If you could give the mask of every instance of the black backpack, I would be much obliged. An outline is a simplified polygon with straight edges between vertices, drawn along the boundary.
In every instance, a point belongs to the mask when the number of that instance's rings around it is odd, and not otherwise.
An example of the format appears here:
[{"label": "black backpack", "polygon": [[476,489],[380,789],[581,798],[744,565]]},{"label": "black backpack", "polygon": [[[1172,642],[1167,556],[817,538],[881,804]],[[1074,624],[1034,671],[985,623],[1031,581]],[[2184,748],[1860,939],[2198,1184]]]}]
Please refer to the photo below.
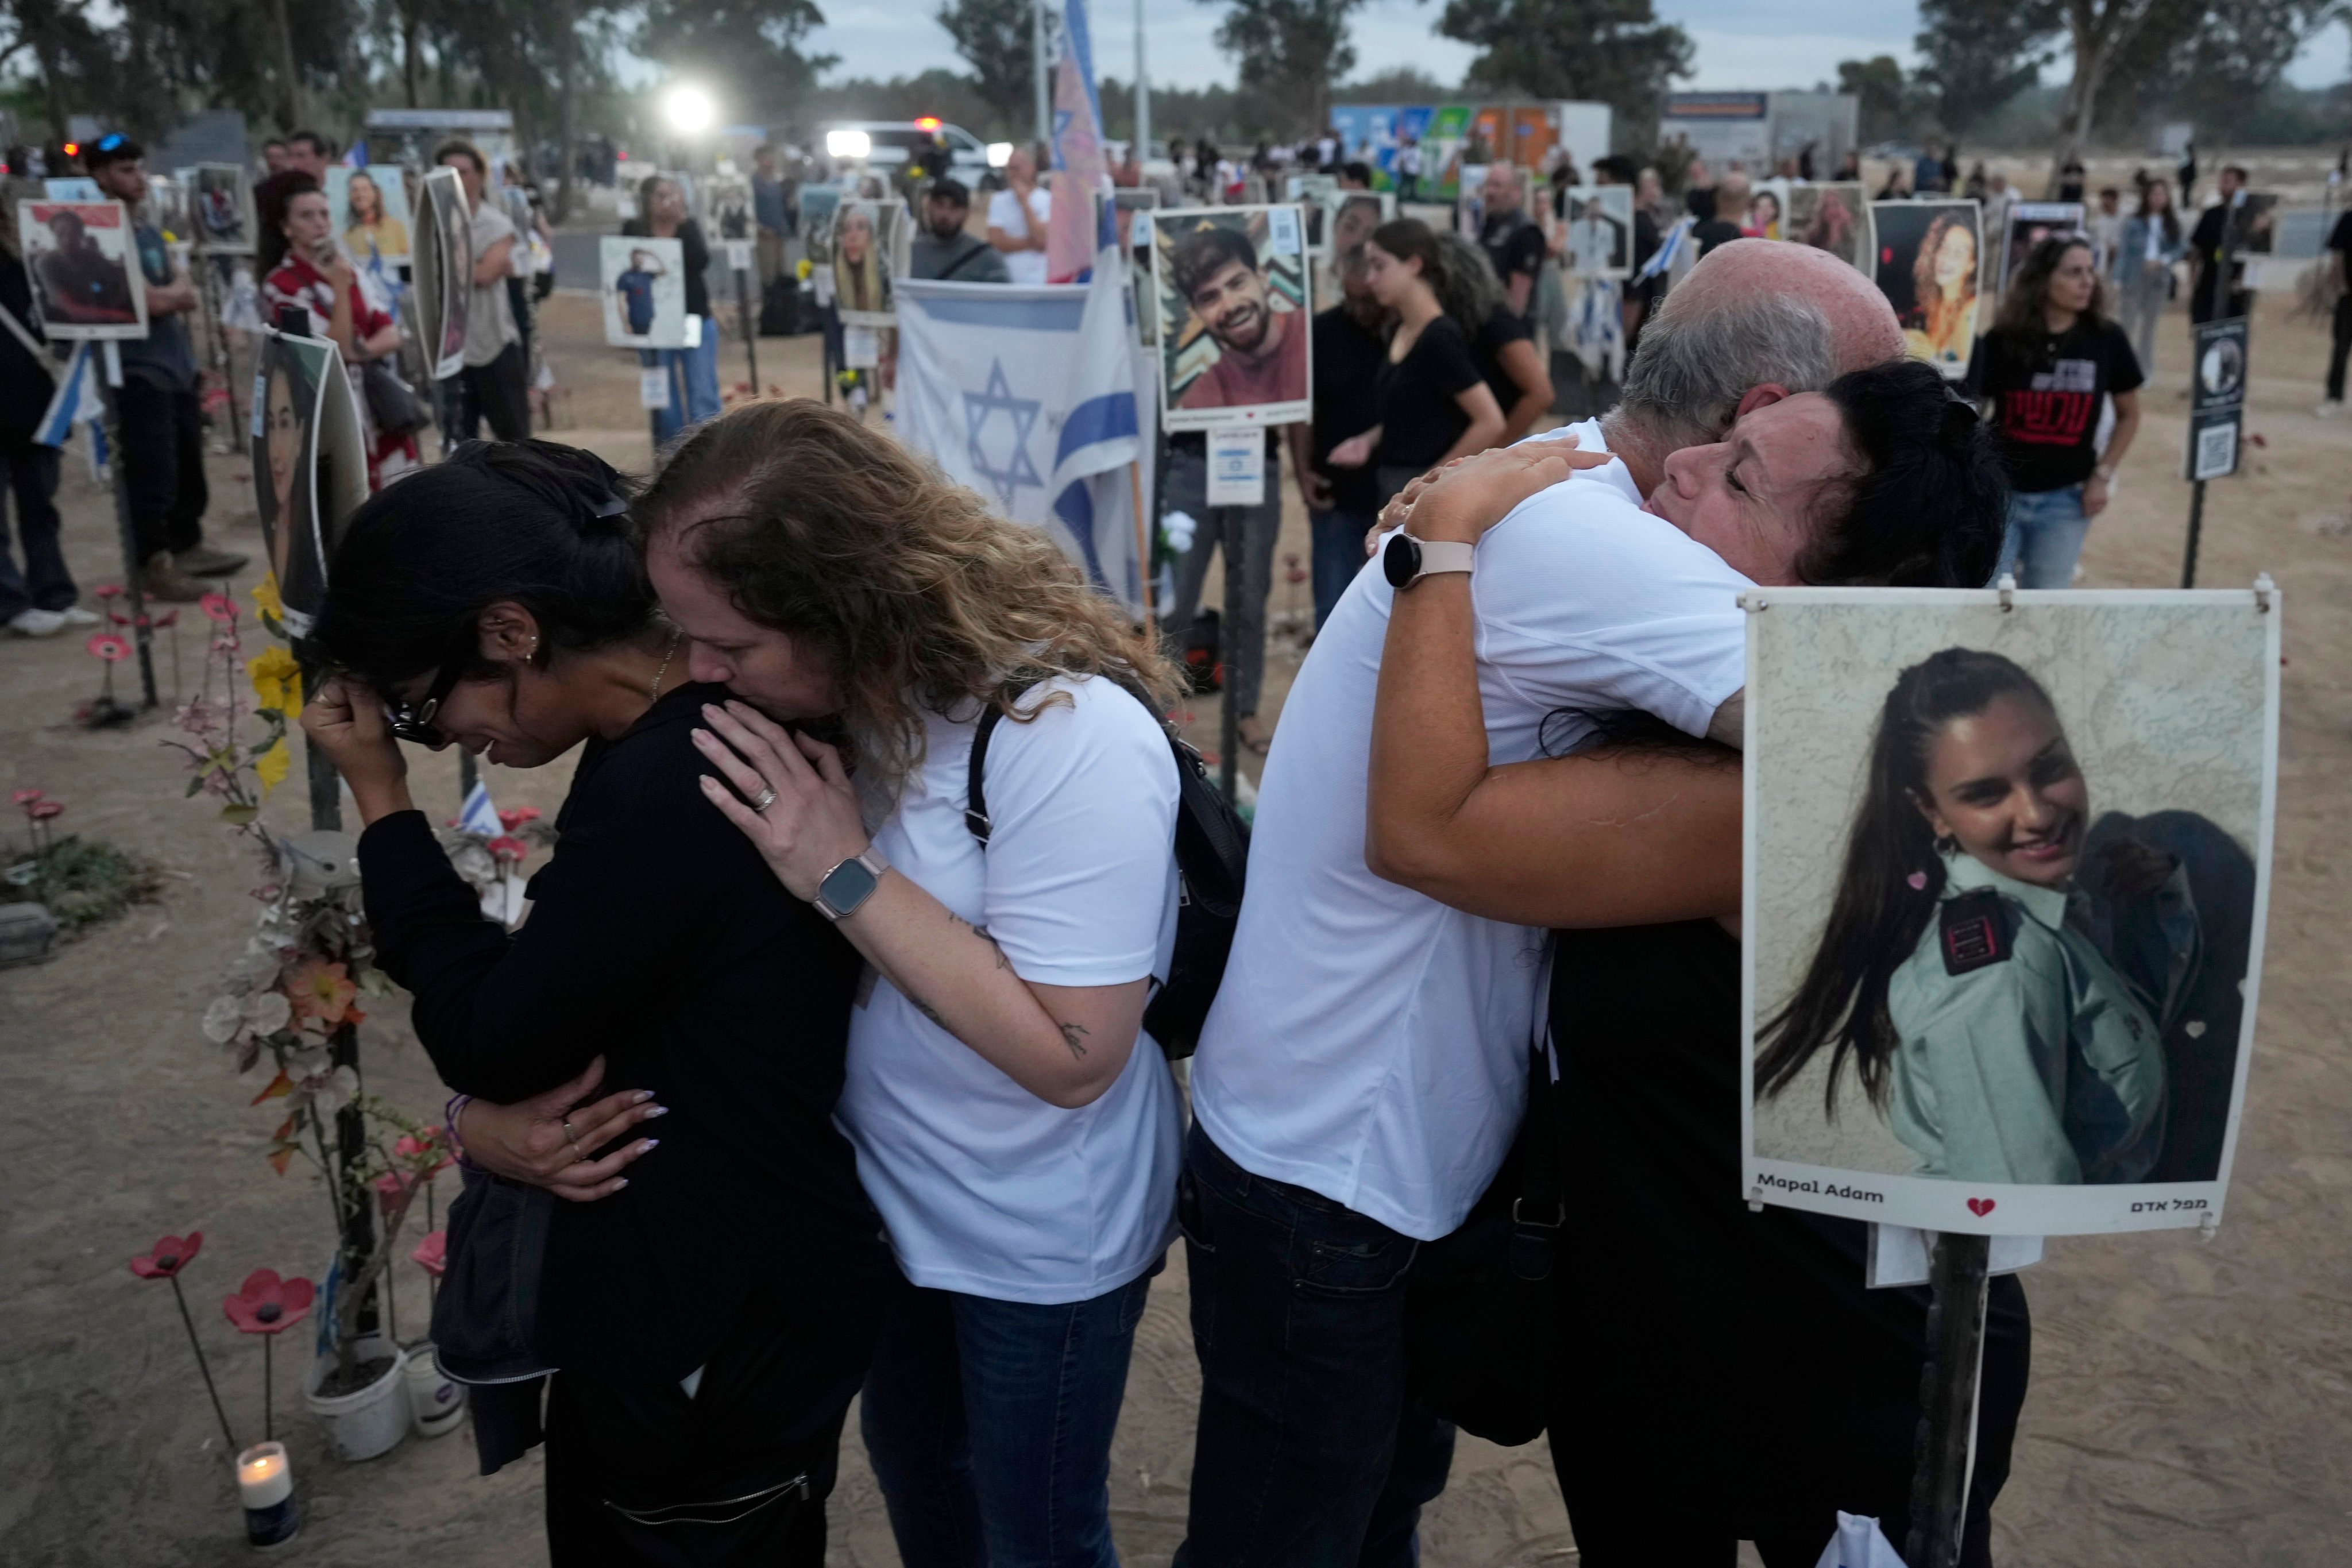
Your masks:
[{"label": "black backpack", "polygon": [[[1150,994],[1142,1023],[1171,1061],[1192,1056],[1221,982],[1232,946],[1244,891],[1249,827],[1211,777],[1200,753],[1155,711],[1154,718],[1169,739],[1181,788],[1173,846],[1180,880],[1178,926],[1169,977]],[[979,720],[969,761],[966,825],[984,851],[992,830],[983,792],[984,762],[991,734],[1004,715],[1002,708],[991,703]],[[1120,686],[1150,710],[1146,699],[1122,682]]]}]

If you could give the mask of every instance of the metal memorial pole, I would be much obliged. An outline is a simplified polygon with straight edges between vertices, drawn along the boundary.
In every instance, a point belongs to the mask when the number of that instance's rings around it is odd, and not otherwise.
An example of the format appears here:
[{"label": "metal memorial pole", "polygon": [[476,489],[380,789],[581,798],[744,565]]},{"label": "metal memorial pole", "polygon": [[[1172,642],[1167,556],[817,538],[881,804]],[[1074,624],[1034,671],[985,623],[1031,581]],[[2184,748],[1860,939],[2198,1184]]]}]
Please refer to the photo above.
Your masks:
[{"label": "metal memorial pole", "polygon": [[1150,135],[1150,111],[1149,79],[1146,59],[1146,41],[1144,0],[1135,0],[1135,60],[1134,156],[1139,166],[1148,158]]},{"label": "metal memorial pole", "polygon": [[1239,508],[1225,506],[1210,509],[1217,527],[1223,577],[1223,623],[1219,632],[1217,656],[1221,668],[1220,785],[1229,801],[1236,800],[1239,742],[1238,721],[1233,685],[1234,661],[1232,655],[1243,603],[1242,521]]},{"label": "metal memorial pole", "polygon": [[100,383],[104,434],[124,565],[124,594],[140,668],[142,710],[160,706],[152,654],[152,629],[144,602],[142,584],[143,563],[138,542],[128,484],[126,454],[120,411],[121,362],[118,344],[109,340],[84,367],[84,374],[96,375]]},{"label": "metal memorial pole", "polygon": [[[2234,204],[2224,204],[2217,257],[2210,265],[2212,289],[2211,300],[2213,321],[2222,320],[2229,302],[2230,266],[2236,211]],[[2181,588],[2194,588],[2201,539],[2201,531],[2208,479],[2192,479],[2192,497],[2185,545]],[[2195,358],[2196,331],[2192,308],[2192,362],[2189,369],[2192,407],[2196,400],[2196,382],[2200,370]]]},{"label": "metal memorial pole", "polygon": [[761,386],[757,365],[756,342],[759,326],[758,320],[752,312],[749,285],[749,269],[743,266],[736,266],[734,269],[737,289],[740,323],[744,337],[751,397],[761,396]]},{"label": "metal memorial pole", "polygon": [[192,255],[190,260],[196,285],[199,322],[206,339],[207,355],[215,374],[219,376],[226,400],[227,418],[222,450],[233,456],[240,450],[240,427],[237,417],[233,357],[228,353],[219,310],[215,306],[214,289],[217,274],[209,255]]},{"label": "metal memorial pole", "polygon": [[1049,78],[1047,0],[1033,0],[1033,68],[1035,121],[1034,144],[1045,145],[1052,141],[1052,90]]},{"label": "metal memorial pole", "polygon": [[1937,1237],[1930,1263],[1930,1302],[1927,1323],[1927,1359],[1922,1371],[1921,1405],[1910,1505],[1910,1526],[1903,1554],[1909,1568],[1955,1568],[1963,1542],[1969,1478],[1986,1321],[1989,1237],[1945,1233]]}]

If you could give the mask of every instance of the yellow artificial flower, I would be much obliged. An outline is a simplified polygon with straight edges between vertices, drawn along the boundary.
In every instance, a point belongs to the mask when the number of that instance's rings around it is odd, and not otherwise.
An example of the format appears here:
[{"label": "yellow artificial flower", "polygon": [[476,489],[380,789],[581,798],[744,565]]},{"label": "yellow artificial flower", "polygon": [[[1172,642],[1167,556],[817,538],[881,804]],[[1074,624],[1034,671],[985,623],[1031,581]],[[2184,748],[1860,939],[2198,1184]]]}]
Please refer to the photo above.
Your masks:
[{"label": "yellow artificial flower", "polygon": [[274,573],[267,574],[251,591],[251,596],[257,606],[269,616],[282,624],[283,618],[283,607]]},{"label": "yellow artificial flower", "polygon": [[262,707],[278,710],[291,722],[300,710],[303,701],[299,663],[288,647],[274,643],[247,664],[256,696]]},{"label": "yellow artificial flower", "polygon": [[282,737],[254,761],[254,770],[265,796],[282,782],[289,773],[290,764],[290,750]]}]

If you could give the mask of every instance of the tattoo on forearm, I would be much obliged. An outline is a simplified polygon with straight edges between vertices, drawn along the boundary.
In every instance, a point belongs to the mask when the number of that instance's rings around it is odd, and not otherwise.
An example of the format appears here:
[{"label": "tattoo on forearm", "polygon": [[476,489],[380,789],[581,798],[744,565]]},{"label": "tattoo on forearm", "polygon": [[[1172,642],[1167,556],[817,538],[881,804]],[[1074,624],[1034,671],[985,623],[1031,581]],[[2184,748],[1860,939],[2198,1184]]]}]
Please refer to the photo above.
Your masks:
[{"label": "tattoo on forearm", "polygon": [[990,945],[994,953],[996,968],[1001,971],[1011,969],[1009,958],[1004,954],[1000,944],[984,925],[966,922],[950,910],[948,917],[951,924],[966,928]]},{"label": "tattoo on forearm", "polygon": [[1069,1022],[1060,1022],[1058,1026],[1067,1046],[1075,1058],[1083,1058],[1088,1054],[1083,1042],[1088,1037],[1091,1032],[1082,1026]]}]

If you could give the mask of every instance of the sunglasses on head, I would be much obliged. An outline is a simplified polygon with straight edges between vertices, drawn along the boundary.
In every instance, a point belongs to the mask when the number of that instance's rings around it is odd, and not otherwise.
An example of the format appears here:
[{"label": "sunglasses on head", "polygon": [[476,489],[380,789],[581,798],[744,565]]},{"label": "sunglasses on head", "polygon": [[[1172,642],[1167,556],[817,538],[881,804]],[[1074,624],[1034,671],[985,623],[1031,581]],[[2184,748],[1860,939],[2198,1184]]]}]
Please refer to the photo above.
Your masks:
[{"label": "sunglasses on head", "polygon": [[129,139],[124,133],[113,132],[101,137],[94,144],[94,150],[102,153],[110,153],[124,145]]}]

